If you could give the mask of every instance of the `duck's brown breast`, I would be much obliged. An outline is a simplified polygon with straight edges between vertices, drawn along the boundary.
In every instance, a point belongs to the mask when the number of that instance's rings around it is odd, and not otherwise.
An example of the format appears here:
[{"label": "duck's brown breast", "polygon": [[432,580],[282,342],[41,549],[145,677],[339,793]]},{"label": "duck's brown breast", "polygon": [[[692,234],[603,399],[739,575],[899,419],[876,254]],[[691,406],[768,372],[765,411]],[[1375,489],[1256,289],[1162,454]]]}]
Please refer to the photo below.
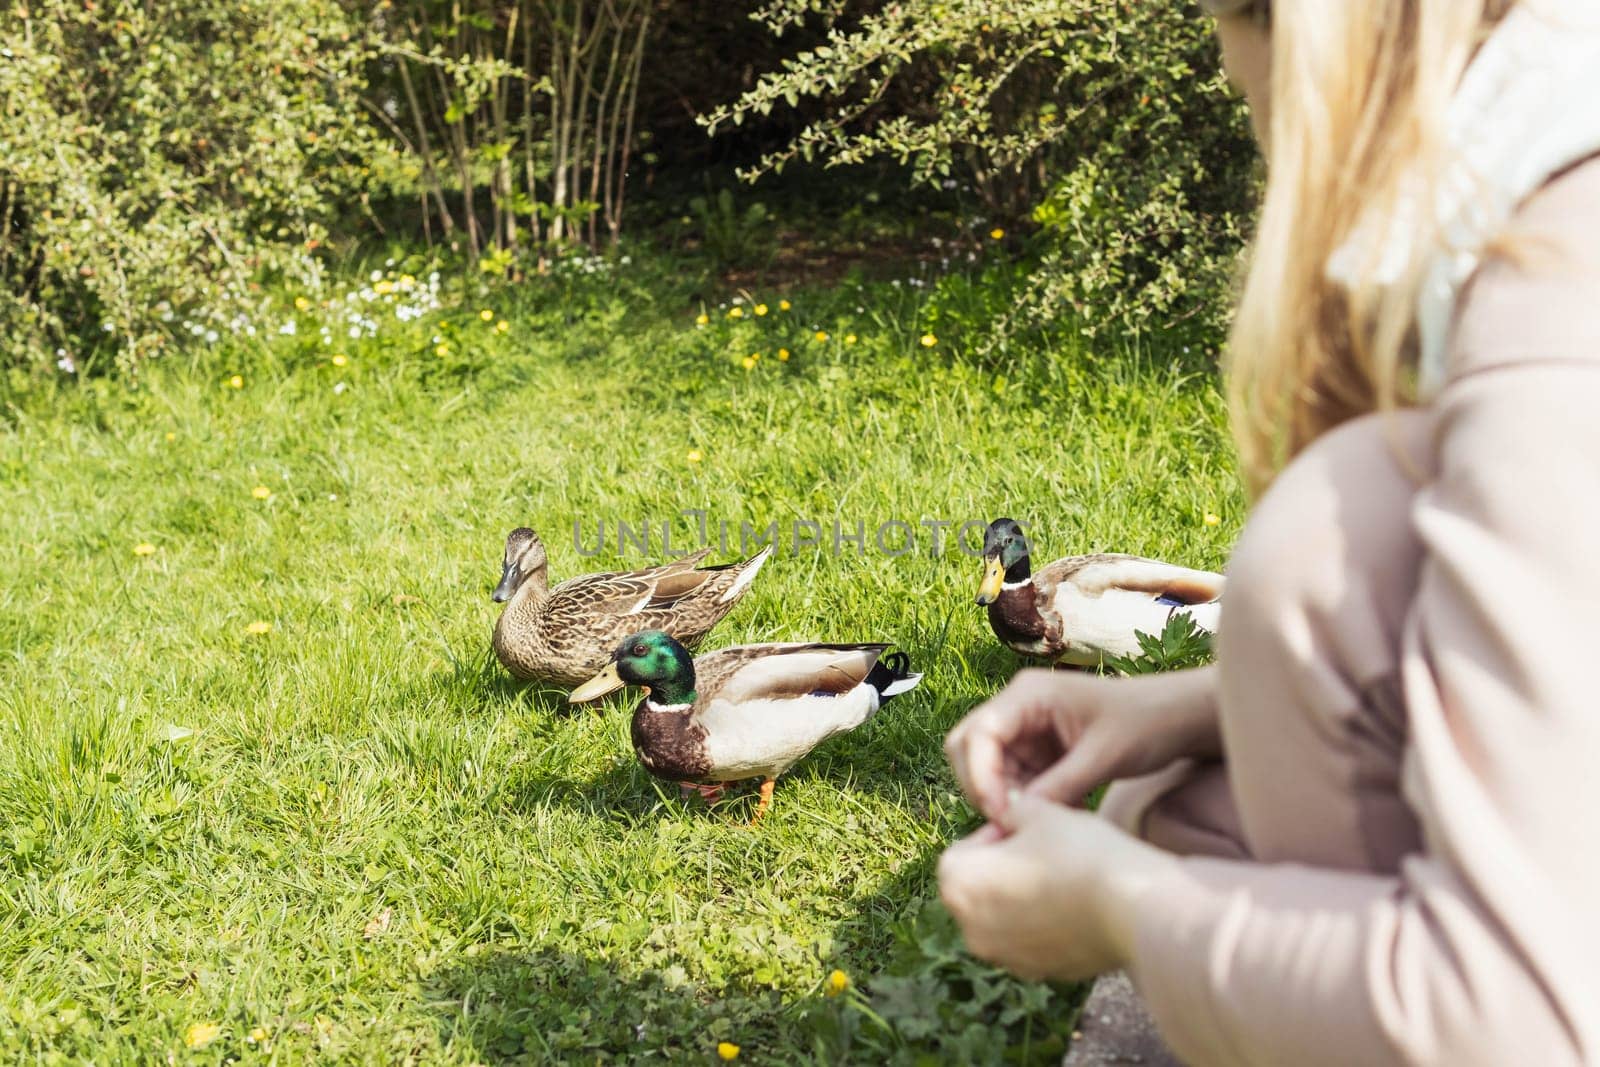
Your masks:
[{"label": "duck's brown breast", "polygon": [[706,732],[688,712],[654,711],[645,703],[641,703],[634,713],[631,726],[632,743],[641,764],[656,777],[668,780],[691,780],[705,778],[711,770],[711,760],[706,745]]},{"label": "duck's brown breast", "polygon": [[1049,627],[1038,609],[1036,589],[1029,584],[1006,589],[988,607],[988,615],[992,630],[1002,643],[1019,651],[1034,654],[1043,654],[1046,650],[1040,646],[1049,639]]}]

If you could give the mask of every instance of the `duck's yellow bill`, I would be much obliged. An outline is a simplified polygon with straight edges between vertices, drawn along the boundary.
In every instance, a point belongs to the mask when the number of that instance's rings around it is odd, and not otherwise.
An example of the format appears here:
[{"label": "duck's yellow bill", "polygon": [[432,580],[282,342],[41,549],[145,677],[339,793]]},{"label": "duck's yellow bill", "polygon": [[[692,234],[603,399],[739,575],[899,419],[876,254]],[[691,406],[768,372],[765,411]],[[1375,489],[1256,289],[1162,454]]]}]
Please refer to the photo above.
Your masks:
[{"label": "duck's yellow bill", "polygon": [[616,663],[609,664],[596,676],[572,691],[569,695],[568,702],[576,704],[596,700],[623,687],[626,683],[620,678]]},{"label": "duck's yellow bill", "polygon": [[987,605],[993,603],[1001,594],[1005,570],[998,556],[984,559],[985,569],[976,600],[977,605]]}]

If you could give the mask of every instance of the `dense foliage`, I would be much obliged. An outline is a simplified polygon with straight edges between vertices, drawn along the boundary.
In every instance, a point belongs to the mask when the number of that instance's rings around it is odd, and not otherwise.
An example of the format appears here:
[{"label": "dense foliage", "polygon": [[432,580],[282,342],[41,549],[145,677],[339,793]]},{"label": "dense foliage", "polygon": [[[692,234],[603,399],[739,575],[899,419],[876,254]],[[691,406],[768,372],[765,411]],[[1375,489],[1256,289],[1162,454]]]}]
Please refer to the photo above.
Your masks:
[{"label": "dense foliage", "polygon": [[1192,327],[1205,345],[1217,339],[1253,172],[1240,109],[1221,82],[1208,23],[1186,8],[1077,0],[771,0],[746,24],[721,9],[651,0],[519,0],[511,4],[400,0],[303,0],[149,5],[36,0],[0,27],[0,325],[12,342],[2,361],[9,367],[127,366],[186,342],[261,329],[258,285],[289,280],[315,299],[326,267],[374,240],[416,241],[511,281],[544,268],[562,244],[613,245],[622,231],[624,203],[656,187],[675,200],[649,217],[686,220],[731,271],[759,270],[771,260],[773,212],[701,174],[707,158],[685,138],[685,119],[700,114],[724,160],[746,160],[751,177],[797,162],[850,167],[827,192],[875,196],[887,167],[963,206],[971,236],[1002,238],[1030,264],[1009,298],[973,328],[969,343],[993,350],[1020,328],[1065,320],[1075,329]]},{"label": "dense foliage", "polygon": [[770,0],[755,17],[780,36],[820,21],[827,27],[825,42],[797,52],[737,101],[706,116],[708,125],[719,130],[811,99],[826,102],[798,134],[746,172],[753,176],[795,160],[820,160],[835,166],[885,158],[907,163],[919,182],[969,185],[997,224],[1025,216],[1043,232],[1044,255],[1017,309],[1034,322],[1070,312],[1084,327],[1166,325],[1192,316],[1213,329],[1224,321],[1244,210],[1251,196],[1253,159],[1243,113],[1219,73],[1210,23],[1185,6],[1111,3],[1100,0],[902,0],[858,4],[839,0]]},{"label": "dense foliage", "polygon": [[319,269],[313,250],[360,213],[372,170],[386,148],[362,113],[365,57],[356,23],[331,0],[218,0],[149,4],[127,0],[27,0],[0,23],[0,330],[9,342],[0,363],[37,365],[58,358],[66,369],[95,351],[116,355],[126,366],[164,350],[182,332],[202,336],[242,329],[250,320],[252,284],[272,275],[309,281]]}]

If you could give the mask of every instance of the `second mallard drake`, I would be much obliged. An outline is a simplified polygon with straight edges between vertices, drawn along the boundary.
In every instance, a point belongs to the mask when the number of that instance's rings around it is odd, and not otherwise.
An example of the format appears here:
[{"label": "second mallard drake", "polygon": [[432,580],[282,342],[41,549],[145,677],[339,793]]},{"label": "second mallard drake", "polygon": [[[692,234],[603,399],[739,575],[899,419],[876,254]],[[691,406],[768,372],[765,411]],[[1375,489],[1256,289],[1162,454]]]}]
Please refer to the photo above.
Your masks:
[{"label": "second mallard drake", "polygon": [[1220,601],[1225,581],[1224,576],[1130,555],[1098,554],[1063,558],[1032,572],[1028,543],[1016,521],[1003,517],[992,522],[985,533],[983,578],[976,601],[987,608],[991,627],[1001,642],[1020,654],[1083,667],[1097,666],[1107,657],[1139,654],[1136,632],[1160,634],[1173,613],[1187,614],[1200,629],[1215,632],[1220,612]]},{"label": "second mallard drake", "polygon": [[621,638],[643,629],[661,629],[693,647],[738,603],[768,558],[772,545],[745,561],[714,567],[699,567],[710,551],[709,547],[662,566],[628,572],[598,573],[572,578],[550,588],[546,550],[534,530],[524,527],[512,531],[506,540],[502,576],[492,598],[507,605],[494,628],[493,647],[501,663],[516,677],[572,687],[590,678],[607,663]]},{"label": "second mallard drake", "polygon": [[908,672],[909,662],[904,652],[887,652],[888,644],[771,643],[729,647],[692,659],[683,645],[664,633],[655,631],[632,634],[617,649],[610,664],[589,682],[573,691],[568,699],[574,703],[597,699],[627,684],[645,687],[646,694],[632,718],[632,742],[641,764],[656,777],[686,783],[712,783],[714,792],[724,783],[758,777],[762,778],[756,820],[769,808],[775,779],[825,739],[861,726],[889,699],[914,688],[922,676]]}]

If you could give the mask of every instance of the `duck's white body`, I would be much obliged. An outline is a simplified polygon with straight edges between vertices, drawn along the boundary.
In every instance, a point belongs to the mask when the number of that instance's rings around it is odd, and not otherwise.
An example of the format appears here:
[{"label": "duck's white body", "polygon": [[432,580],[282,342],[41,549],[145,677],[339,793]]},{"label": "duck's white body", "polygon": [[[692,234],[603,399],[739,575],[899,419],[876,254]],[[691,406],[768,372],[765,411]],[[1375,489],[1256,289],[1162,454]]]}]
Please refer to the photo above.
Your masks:
[{"label": "duck's white body", "polygon": [[736,646],[694,659],[697,696],[691,704],[663,704],[648,698],[636,709],[633,727],[634,746],[646,768],[665,778],[720,782],[777,777],[825,740],[864,724],[889,698],[914,688],[921,677],[878,666],[887,645],[775,644]]},{"label": "duck's white body", "polygon": [[1137,633],[1160,635],[1175,614],[1187,615],[1200,629],[1214,633],[1220,620],[1221,602],[1215,599],[1196,603],[1174,603],[1175,598],[1151,593],[1148,582],[1156,577],[1169,584],[1176,578],[1216,586],[1219,597],[1222,576],[1145,560],[1136,560],[1129,563],[1102,564],[1056,586],[1050,603],[1054,613],[1062,622],[1059,661],[1085,666],[1097,665],[1105,656],[1128,656],[1140,653]]},{"label": "duck's white body", "polygon": [[[820,693],[767,699],[756,694],[782,687],[788,679],[811,678],[839,669],[839,652],[797,652],[754,660],[741,668],[694,717],[706,733],[706,748],[717,779],[731,781],[760,776],[777,777],[823,741],[861,726],[879,710],[881,703],[878,691],[864,681],[843,693]],[[868,669],[876,656],[848,653],[849,659],[866,659]]]},{"label": "duck's white body", "polygon": [[1174,614],[1187,614],[1199,628],[1214,633],[1220,619],[1220,600],[1225,582],[1222,575],[1135,556],[1106,554],[1059,559],[1025,580],[1003,583],[999,597],[989,605],[990,624],[1001,641],[1017,652],[1075,666],[1097,666],[1107,657],[1139,654],[1138,633],[1160,634]]}]

